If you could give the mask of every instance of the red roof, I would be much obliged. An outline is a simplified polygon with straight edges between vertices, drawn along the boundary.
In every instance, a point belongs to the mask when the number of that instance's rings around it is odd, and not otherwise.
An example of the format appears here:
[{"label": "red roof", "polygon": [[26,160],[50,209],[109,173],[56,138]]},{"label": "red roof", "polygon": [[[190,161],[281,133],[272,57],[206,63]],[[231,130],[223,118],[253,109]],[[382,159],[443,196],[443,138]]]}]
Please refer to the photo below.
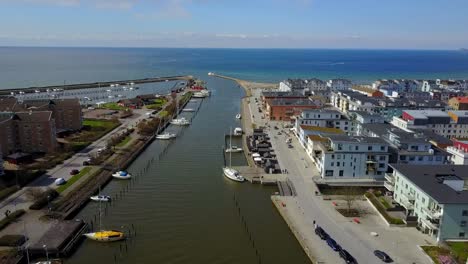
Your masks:
[{"label": "red roof", "polygon": [[458,102],[461,103],[468,103],[468,97],[457,97]]}]

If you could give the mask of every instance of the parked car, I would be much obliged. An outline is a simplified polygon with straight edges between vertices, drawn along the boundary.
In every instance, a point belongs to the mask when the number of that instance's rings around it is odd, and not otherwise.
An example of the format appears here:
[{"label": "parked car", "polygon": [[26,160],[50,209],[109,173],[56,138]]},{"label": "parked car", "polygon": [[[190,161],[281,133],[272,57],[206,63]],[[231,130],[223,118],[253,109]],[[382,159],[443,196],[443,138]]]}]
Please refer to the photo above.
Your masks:
[{"label": "parked car", "polygon": [[317,227],[315,230],[315,232],[322,240],[326,240],[329,236],[321,227]]},{"label": "parked car", "polygon": [[290,144],[288,144],[288,148],[292,148],[294,147]]},{"label": "parked car", "polygon": [[274,129],[276,130],[280,129],[276,126],[274,126]]},{"label": "parked car", "polygon": [[282,133],[280,131],[276,134],[278,135],[282,135]]},{"label": "parked car", "polygon": [[82,165],[83,163],[83,166],[89,166],[90,164],[90,162],[86,160],[87,161],[83,161]]},{"label": "parked car", "polygon": [[341,246],[333,239],[330,237],[329,236],[326,240],[327,244],[335,251],[339,251],[341,250]]},{"label": "parked car", "polygon": [[357,262],[351,254],[344,249],[341,249],[339,252],[340,257],[344,259],[347,264],[357,264]]},{"label": "parked car", "polygon": [[70,175],[74,175],[79,174],[80,171],[78,169],[74,169],[70,171]]},{"label": "parked car", "polygon": [[374,253],[375,257],[376,256],[384,262],[386,263],[390,263],[394,261],[391,259],[389,255],[388,255],[384,252],[379,250],[375,250]]},{"label": "parked car", "polygon": [[58,178],[55,180],[55,184],[58,186],[62,185],[66,183],[66,180],[62,178]]}]

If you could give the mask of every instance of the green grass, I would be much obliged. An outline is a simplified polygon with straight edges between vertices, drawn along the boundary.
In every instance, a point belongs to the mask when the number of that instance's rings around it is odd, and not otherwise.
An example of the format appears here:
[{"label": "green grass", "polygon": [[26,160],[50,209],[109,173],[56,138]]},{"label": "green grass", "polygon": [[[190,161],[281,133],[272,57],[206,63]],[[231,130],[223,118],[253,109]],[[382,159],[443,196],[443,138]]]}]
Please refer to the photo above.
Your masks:
[{"label": "green grass", "polygon": [[160,112],[159,115],[160,117],[164,117],[168,116],[169,112],[168,114],[168,111],[164,110]]},{"label": "green grass", "polygon": [[18,189],[18,188],[15,184],[15,186],[8,187],[0,190],[0,201],[8,197],[12,194],[16,192]]},{"label": "green grass", "polygon": [[153,109],[162,108],[163,105],[167,103],[167,100],[164,98],[154,99],[154,104],[147,105],[146,107],[149,109]]},{"label": "green grass", "polygon": [[66,184],[62,185],[57,188],[57,192],[60,193],[61,193],[64,191],[73,184],[77,181],[83,176],[87,174],[91,169],[91,167],[84,167],[79,173],[75,175],[66,182]]},{"label": "green grass", "polygon": [[131,139],[131,136],[126,136],[121,142],[116,145],[116,147],[122,147],[128,144],[128,143]]},{"label": "green grass", "polygon": [[390,204],[388,203],[384,197],[379,197],[379,200],[380,202],[386,209],[391,208]]},{"label": "green grass", "polygon": [[468,242],[448,242],[447,244],[449,245],[452,251],[457,257],[458,260],[461,260],[466,261],[466,260],[468,257]]},{"label": "green grass", "polygon": [[391,224],[398,225],[403,225],[404,223],[403,219],[395,218],[389,215],[382,204],[375,195],[369,192],[368,192],[364,194],[369,200],[377,209],[382,216]]},{"label": "green grass", "polygon": [[125,110],[126,108],[121,106],[114,102],[109,102],[111,103],[106,103],[101,106],[102,108],[112,110]]},{"label": "green grass", "polygon": [[105,128],[110,128],[115,126],[117,122],[110,120],[87,119],[83,120],[83,126],[89,126],[91,129],[96,128],[102,127]]}]

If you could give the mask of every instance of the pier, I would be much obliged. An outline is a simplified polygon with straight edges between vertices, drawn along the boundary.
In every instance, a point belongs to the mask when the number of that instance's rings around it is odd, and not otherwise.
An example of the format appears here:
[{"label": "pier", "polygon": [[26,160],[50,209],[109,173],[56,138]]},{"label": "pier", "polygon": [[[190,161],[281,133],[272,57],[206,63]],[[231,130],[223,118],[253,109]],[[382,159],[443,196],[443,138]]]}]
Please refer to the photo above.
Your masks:
[{"label": "pier", "polygon": [[114,81],[109,81],[88,83],[68,84],[59,85],[41,86],[36,86],[21,88],[13,88],[0,90],[0,96],[4,96],[9,95],[13,92],[14,93],[20,92],[29,93],[35,93],[36,90],[44,91],[48,89],[51,90],[56,89],[71,90],[92,88],[107,87],[113,84],[126,85],[133,83],[135,84],[152,83],[170,81],[184,80],[188,80],[193,79],[193,76],[188,75],[184,76],[176,76],[158,77],[154,77],[139,79],[118,80]]}]

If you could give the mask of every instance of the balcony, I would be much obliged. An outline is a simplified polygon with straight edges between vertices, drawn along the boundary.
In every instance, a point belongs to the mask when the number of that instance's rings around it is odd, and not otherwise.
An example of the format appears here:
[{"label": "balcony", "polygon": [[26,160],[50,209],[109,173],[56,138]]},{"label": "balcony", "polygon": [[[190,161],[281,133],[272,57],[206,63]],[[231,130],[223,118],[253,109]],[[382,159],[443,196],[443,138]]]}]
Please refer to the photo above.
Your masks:
[{"label": "balcony", "polygon": [[439,229],[439,221],[432,221],[427,219],[423,217],[420,218],[422,223],[431,229],[435,230]]},{"label": "balcony", "polygon": [[427,208],[424,208],[422,209],[425,214],[431,219],[436,220],[440,219],[442,215],[442,212],[439,210],[431,210]]},{"label": "balcony", "polygon": [[408,192],[406,193],[402,193],[409,202],[414,203],[415,199],[415,198],[414,194],[412,194]]},{"label": "balcony", "polygon": [[394,184],[394,177],[392,173],[386,173],[385,175],[385,179],[390,183]]},{"label": "balcony", "polygon": [[387,181],[384,182],[384,187],[389,191],[393,192],[394,191],[394,187],[393,183],[391,183]]},{"label": "balcony", "polygon": [[401,205],[407,209],[407,210],[411,210],[414,209],[414,202],[412,202],[404,198],[402,199],[401,200]]}]

